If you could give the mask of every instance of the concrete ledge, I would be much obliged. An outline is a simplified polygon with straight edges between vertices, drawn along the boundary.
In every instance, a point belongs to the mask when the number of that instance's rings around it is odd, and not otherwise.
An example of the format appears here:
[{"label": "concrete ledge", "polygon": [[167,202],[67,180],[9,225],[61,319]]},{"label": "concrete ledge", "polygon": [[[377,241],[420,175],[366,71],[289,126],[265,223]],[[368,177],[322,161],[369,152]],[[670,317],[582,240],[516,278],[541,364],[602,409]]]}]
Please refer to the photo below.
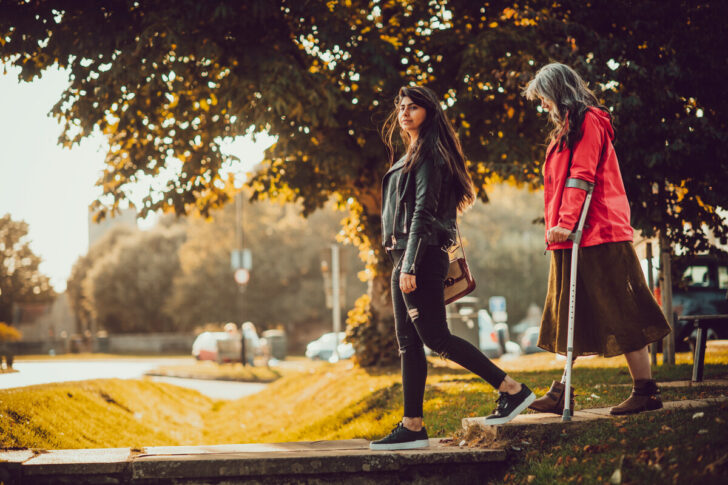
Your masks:
[{"label": "concrete ledge", "polygon": [[[523,437],[527,435],[535,439],[546,434],[551,434],[569,426],[577,426],[600,419],[615,419],[619,416],[612,416],[609,412],[611,408],[594,408],[575,411],[570,422],[564,422],[559,414],[539,413],[521,414],[510,422],[502,425],[492,425],[486,424],[485,417],[462,418],[462,425],[465,431],[475,431],[490,442],[497,440],[508,440]],[[673,401],[663,402],[663,409],[641,414],[659,413],[668,409],[686,409],[708,407],[728,402],[728,397],[719,397],[694,400]]]},{"label": "concrete ledge", "polygon": [[493,478],[504,469],[506,454],[505,450],[473,449],[448,446],[439,439],[432,439],[429,449],[386,452],[368,450],[368,440],[353,440],[208,446],[152,447],[141,450],[121,449],[59,450],[35,453],[26,450],[0,453],[0,459],[6,459],[7,463],[0,463],[0,475],[19,477],[18,483],[59,483],[63,484],[130,483],[180,484],[187,483],[251,483],[270,484],[293,483],[338,483],[369,484],[385,482],[420,483],[449,483],[460,484],[471,481],[473,477]]}]

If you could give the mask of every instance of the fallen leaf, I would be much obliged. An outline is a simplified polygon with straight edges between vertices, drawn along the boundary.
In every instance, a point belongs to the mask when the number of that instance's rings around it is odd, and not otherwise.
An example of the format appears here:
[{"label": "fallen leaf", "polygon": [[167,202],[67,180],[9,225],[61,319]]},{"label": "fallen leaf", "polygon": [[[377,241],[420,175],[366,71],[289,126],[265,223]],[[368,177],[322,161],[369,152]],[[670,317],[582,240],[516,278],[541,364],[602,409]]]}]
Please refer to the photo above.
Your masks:
[{"label": "fallen leaf", "polygon": [[700,435],[708,434],[708,430],[706,429],[700,429],[698,432],[699,436]]},{"label": "fallen leaf", "polygon": [[693,414],[692,419],[696,419],[703,418],[704,416],[704,412],[697,412]]}]

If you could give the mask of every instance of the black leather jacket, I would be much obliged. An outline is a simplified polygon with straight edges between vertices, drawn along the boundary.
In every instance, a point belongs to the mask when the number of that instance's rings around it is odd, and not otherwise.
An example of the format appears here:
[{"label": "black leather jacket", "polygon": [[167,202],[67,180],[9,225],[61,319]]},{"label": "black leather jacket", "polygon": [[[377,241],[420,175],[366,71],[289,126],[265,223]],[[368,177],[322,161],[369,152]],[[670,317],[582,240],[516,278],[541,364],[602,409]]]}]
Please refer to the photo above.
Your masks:
[{"label": "black leather jacket", "polygon": [[[382,182],[382,245],[389,250],[395,249],[406,250],[402,260],[402,273],[415,274],[428,245],[449,246],[455,242],[456,232],[457,203],[456,195],[452,189],[453,178],[443,160],[434,158],[424,160],[416,167],[408,172],[403,172],[404,157],[390,167]],[[390,186],[394,181],[398,181],[396,188]]]}]

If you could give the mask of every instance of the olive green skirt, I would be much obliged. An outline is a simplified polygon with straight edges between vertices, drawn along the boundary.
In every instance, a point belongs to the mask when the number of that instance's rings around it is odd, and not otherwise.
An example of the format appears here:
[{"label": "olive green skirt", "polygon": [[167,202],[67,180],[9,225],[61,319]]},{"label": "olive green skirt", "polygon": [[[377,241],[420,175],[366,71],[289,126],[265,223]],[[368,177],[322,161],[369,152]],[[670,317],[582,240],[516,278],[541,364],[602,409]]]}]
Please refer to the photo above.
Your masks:
[{"label": "olive green skirt", "polygon": [[[578,262],[574,338],[574,356],[601,354],[606,358],[638,350],[650,343],[660,340],[670,332],[670,328],[660,308],[646,284],[637,256],[631,242],[618,242],[580,248]],[[552,251],[548,288],[541,325],[538,346],[548,351],[565,355],[567,347],[571,249]]]}]

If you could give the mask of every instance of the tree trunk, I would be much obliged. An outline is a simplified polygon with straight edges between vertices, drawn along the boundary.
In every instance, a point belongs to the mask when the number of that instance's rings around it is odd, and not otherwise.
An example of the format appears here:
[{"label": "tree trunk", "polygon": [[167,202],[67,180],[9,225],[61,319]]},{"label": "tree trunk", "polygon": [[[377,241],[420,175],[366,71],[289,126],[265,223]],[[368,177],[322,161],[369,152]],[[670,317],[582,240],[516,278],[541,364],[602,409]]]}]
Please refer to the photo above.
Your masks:
[{"label": "tree trunk", "polygon": [[369,278],[367,294],[363,295],[356,301],[354,309],[349,312],[347,320],[347,341],[351,342],[355,349],[357,362],[363,367],[392,365],[399,361],[391,297],[390,281],[392,266],[388,256],[381,246],[381,235],[379,197],[375,194],[362,194],[357,199],[362,203],[351,208],[350,216],[343,221],[344,230],[349,240],[355,244],[360,252],[360,256],[365,262]]}]

